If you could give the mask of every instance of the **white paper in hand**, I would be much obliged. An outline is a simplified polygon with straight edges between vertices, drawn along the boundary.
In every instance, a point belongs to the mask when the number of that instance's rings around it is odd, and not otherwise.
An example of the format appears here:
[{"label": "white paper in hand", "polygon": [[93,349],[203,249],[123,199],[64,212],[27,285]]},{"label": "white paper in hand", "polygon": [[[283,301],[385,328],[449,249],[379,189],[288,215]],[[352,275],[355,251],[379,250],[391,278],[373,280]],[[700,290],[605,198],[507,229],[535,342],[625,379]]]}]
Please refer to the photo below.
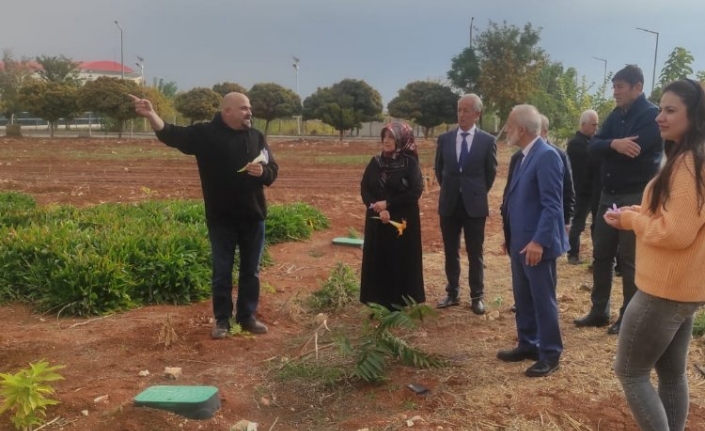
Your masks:
[{"label": "white paper in hand", "polygon": [[[265,165],[269,164],[268,163],[268,159],[269,159],[267,150],[263,149],[257,157],[251,162],[249,163],[261,163]],[[243,172],[245,171],[247,166],[244,166],[244,167],[238,170],[237,172]]]}]

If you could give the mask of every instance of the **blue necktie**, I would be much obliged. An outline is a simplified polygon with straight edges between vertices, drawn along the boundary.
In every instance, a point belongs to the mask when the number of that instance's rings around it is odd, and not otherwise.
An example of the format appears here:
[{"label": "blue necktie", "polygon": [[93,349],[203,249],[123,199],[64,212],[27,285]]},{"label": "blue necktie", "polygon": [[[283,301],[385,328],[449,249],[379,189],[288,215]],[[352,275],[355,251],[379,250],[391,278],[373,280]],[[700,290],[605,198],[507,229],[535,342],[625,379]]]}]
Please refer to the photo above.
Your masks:
[{"label": "blue necktie", "polygon": [[462,171],[462,167],[468,154],[468,143],[466,139],[469,134],[468,132],[462,132],[461,134],[462,138],[460,154],[459,159],[459,166],[461,171]]}]

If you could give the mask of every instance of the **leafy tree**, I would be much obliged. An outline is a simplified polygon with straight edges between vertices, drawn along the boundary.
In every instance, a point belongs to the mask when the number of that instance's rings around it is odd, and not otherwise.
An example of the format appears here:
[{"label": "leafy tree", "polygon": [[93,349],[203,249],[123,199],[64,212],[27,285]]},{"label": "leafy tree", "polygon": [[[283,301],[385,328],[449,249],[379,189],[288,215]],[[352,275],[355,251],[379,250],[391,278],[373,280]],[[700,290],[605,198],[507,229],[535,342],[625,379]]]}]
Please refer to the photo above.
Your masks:
[{"label": "leafy tree", "polygon": [[579,82],[577,69],[572,68],[564,69],[561,63],[553,62],[543,62],[537,78],[537,82],[527,102],[536,106],[538,110],[550,119],[552,135],[562,138],[567,138],[573,135],[581,113],[592,106],[592,97],[589,93],[589,87],[585,81]]},{"label": "leafy tree", "polygon": [[77,83],[80,63],[74,61],[62,55],[59,57],[40,56],[35,59],[43,67],[38,72],[42,79],[49,82],[66,82]]},{"label": "leafy tree", "polygon": [[329,87],[318,88],[316,92],[304,100],[303,107],[303,119],[318,119],[339,131],[339,135],[341,142],[345,131],[361,127],[362,122],[372,121],[380,119],[383,107],[380,93],[363,80],[345,79]]},{"label": "leafy tree", "polygon": [[589,109],[595,110],[598,114],[600,121],[603,121],[615,107],[615,100],[611,97],[606,97],[608,87],[611,85],[612,73],[610,72],[602,85],[597,88],[595,92],[591,96],[591,105]]},{"label": "leafy tree", "polygon": [[494,22],[490,21],[489,27],[477,37],[476,42],[481,71],[479,85],[488,105],[494,106],[502,119],[506,119],[513,106],[526,101],[533,90],[541,67],[546,60],[544,52],[537,46],[540,39],[540,28],[535,30],[529,22],[522,29],[504,22],[502,26]]},{"label": "leafy tree", "polygon": [[102,76],[93,81],[86,82],[84,86],[79,89],[78,96],[78,105],[82,110],[100,113],[114,119],[118,122],[118,135],[121,139],[124,127],[126,121],[137,117],[133,105],[127,95],[131,94],[135,95],[140,94],[140,88],[134,81]]},{"label": "leafy tree", "polygon": [[158,91],[168,99],[173,99],[177,93],[178,89],[176,83],[172,81],[164,82],[163,78],[156,79],[156,76],[153,80],[153,86],[158,89]]},{"label": "leafy tree", "polygon": [[157,88],[149,87],[143,87],[138,90],[137,96],[148,99],[152,103],[154,110],[158,113],[160,117],[165,119],[174,117],[176,113],[173,102]]},{"label": "leafy tree", "polygon": [[694,60],[693,56],[689,51],[682,47],[675,47],[669,56],[661,72],[659,79],[659,83],[663,86],[671,82],[688,77],[688,76],[693,74],[692,64]]},{"label": "leafy tree", "polygon": [[705,82],[705,70],[703,70],[696,73],[696,79],[702,83]]},{"label": "leafy tree", "polygon": [[174,101],[175,109],[185,117],[191,120],[191,125],[198,121],[203,121],[211,119],[219,110],[223,98],[217,93],[210,89],[201,87],[197,87],[187,92],[178,94]]},{"label": "leafy tree", "polygon": [[57,122],[60,118],[73,119],[80,110],[77,101],[78,91],[78,87],[71,82],[65,82],[30,80],[23,85],[20,91],[20,100],[22,105],[25,110],[40,118],[46,119],[49,123],[50,136],[53,137]]},{"label": "leafy tree", "polygon": [[651,102],[658,104],[662,94],[662,88],[669,83],[677,80],[686,78],[693,73],[692,64],[694,60],[693,56],[689,51],[682,47],[675,47],[667,59],[659,77],[658,86],[653,89],[649,99]]},{"label": "leafy tree", "polygon": [[481,90],[479,86],[479,81],[481,73],[480,62],[473,47],[467,47],[459,54],[453,57],[451,61],[451,69],[447,72],[447,76],[453,87],[459,89],[465,93],[471,93],[482,94]]},{"label": "leafy tree", "polygon": [[231,92],[236,92],[241,93],[247,95],[247,89],[237,83],[227,82],[220,83],[216,84],[212,87],[213,91],[219,94],[223,97],[227,94]]},{"label": "leafy tree", "polygon": [[293,91],[275,83],[260,83],[253,86],[249,92],[249,96],[253,111],[255,116],[266,120],[264,133],[267,134],[269,125],[272,120],[297,115],[301,112],[301,102],[299,96]]},{"label": "leafy tree", "polygon": [[427,139],[430,129],[444,123],[453,123],[456,119],[456,115],[458,96],[448,87],[438,83],[423,81],[416,81],[410,83],[398,92],[398,96],[391,100],[388,105],[388,111],[391,116],[406,119],[423,126],[424,136]]},{"label": "leafy tree", "polygon": [[16,114],[22,111],[22,109],[19,95],[20,89],[25,81],[29,79],[35,70],[31,65],[28,59],[24,58],[20,60],[16,60],[10,50],[3,50],[3,66],[0,70],[0,100],[2,100],[2,115],[9,120],[10,124],[14,124],[14,119]]}]

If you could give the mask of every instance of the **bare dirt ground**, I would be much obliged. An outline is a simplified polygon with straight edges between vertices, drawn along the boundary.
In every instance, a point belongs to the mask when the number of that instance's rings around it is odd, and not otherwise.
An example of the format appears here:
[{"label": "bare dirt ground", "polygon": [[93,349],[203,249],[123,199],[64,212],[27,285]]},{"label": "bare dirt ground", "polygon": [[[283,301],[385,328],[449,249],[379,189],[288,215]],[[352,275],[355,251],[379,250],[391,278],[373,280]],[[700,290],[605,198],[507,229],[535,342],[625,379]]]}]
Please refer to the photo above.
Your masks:
[{"label": "bare dirt ground", "polygon": [[[415,345],[450,358],[451,366],[434,370],[420,370],[394,365],[384,385],[351,384],[327,388],[307,382],[281,382],[276,375],[283,360],[310,352],[314,318],[293,304],[318,288],[338,261],[359,269],[361,249],[331,245],[332,238],[362,231],[364,210],[359,197],[359,181],[368,158],[379,150],[376,143],[303,140],[271,143],[280,167],[280,178],[267,192],[270,203],[302,201],[317,206],[331,219],[332,227],[304,242],[282,244],[270,249],[275,263],[262,271],[262,281],[272,287],[261,294],[260,318],[271,327],[268,335],[210,340],[210,302],[179,307],[155,306],[94,319],[70,319],[38,314],[18,303],[0,307],[0,372],[14,372],[41,358],[66,366],[56,387],[60,405],[49,409],[47,419],[60,419],[43,429],[139,431],[148,430],[226,430],[241,419],[259,423],[259,430],[394,430],[407,428],[407,420],[419,415],[413,430],[557,430],[598,431],[637,430],[612,371],[616,340],[603,329],[576,329],[571,322],[588,309],[591,278],[585,267],[559,263],[559,300],[565,348],[560,371],[545,379],[527,379],[522,373],[529,363],[505,364],[494,358],[498,349],[514,346],[516,341],[508,258],[500,253],[501,225],[498,210],[511,149],[500,147],[500,171],[491,196],[493,212],[486,227],[486,305],[500,316],[492,320],[476,316],[467,308],[467,291],[463,292],[463,306],[441,311],[437,319],[425,323],[410,341]],[[178,198],[201,199],[195,161],[153,140],[12,139],[0,138],[0,191],[14,190],[32,194],[40,204],[64,203],[82,206],[102,203]],[[176,384],[218,386],[223,406],[212,419],[195,421],[164,411],[133,407],[133,398],[148,386],[171,383],[161,376],[165,366],[183,367],[183,376]],[[438,184],[429,184],[421,200],[426,288],[429,304],[444,296],[443,258],[437,213]],[[703,339],[692,341],[689,368],[691,403],[688,430],[705,430],[705,381],[694,365],[705,361]],[[329,317],[328,324],[333,331],[359,323],[362,307],[356,305]],[[159,342],[159,334],[169,315],[179,340],[168,348]],[[421,163],[430,174],[435,143],[421,142]],[[429,387],[430,393],[420,397],[405,387],[413,381]],[[0,430],[13,430],[7,415],[0,417]],[[615,282],[615,304],[621,303],[621,283]],[[586,235],[583,242],[587,256],[590,251]],[[150,370],[149,377],[138,377],[142,370]],[[95,402],[95,398],[108,395],[107,401]]]}]

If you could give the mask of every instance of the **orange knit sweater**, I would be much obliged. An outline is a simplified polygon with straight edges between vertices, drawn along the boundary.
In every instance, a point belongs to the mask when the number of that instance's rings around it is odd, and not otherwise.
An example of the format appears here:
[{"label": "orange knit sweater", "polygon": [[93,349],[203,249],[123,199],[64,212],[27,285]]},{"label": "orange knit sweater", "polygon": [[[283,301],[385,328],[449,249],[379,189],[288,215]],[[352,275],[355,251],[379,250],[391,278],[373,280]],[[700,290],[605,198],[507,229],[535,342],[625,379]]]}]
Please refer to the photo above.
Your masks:
[{"label": "orange knit sweater", "polygon": [[705,301],[705,208],[699,213],[692,155],[688,154],[680,157],[674,168],[670,186],[670,196],[665,210],[661,207],[654,215],[648,210],[653,184],[653,179],[647,186],[644,192],[641,207],[637,207],[639,211],[624,211],[620,220],[623,228],[633,230],[636,235],[636,267],[635,282],[639,289],[654,296],[681,302],[698,302]]}]

